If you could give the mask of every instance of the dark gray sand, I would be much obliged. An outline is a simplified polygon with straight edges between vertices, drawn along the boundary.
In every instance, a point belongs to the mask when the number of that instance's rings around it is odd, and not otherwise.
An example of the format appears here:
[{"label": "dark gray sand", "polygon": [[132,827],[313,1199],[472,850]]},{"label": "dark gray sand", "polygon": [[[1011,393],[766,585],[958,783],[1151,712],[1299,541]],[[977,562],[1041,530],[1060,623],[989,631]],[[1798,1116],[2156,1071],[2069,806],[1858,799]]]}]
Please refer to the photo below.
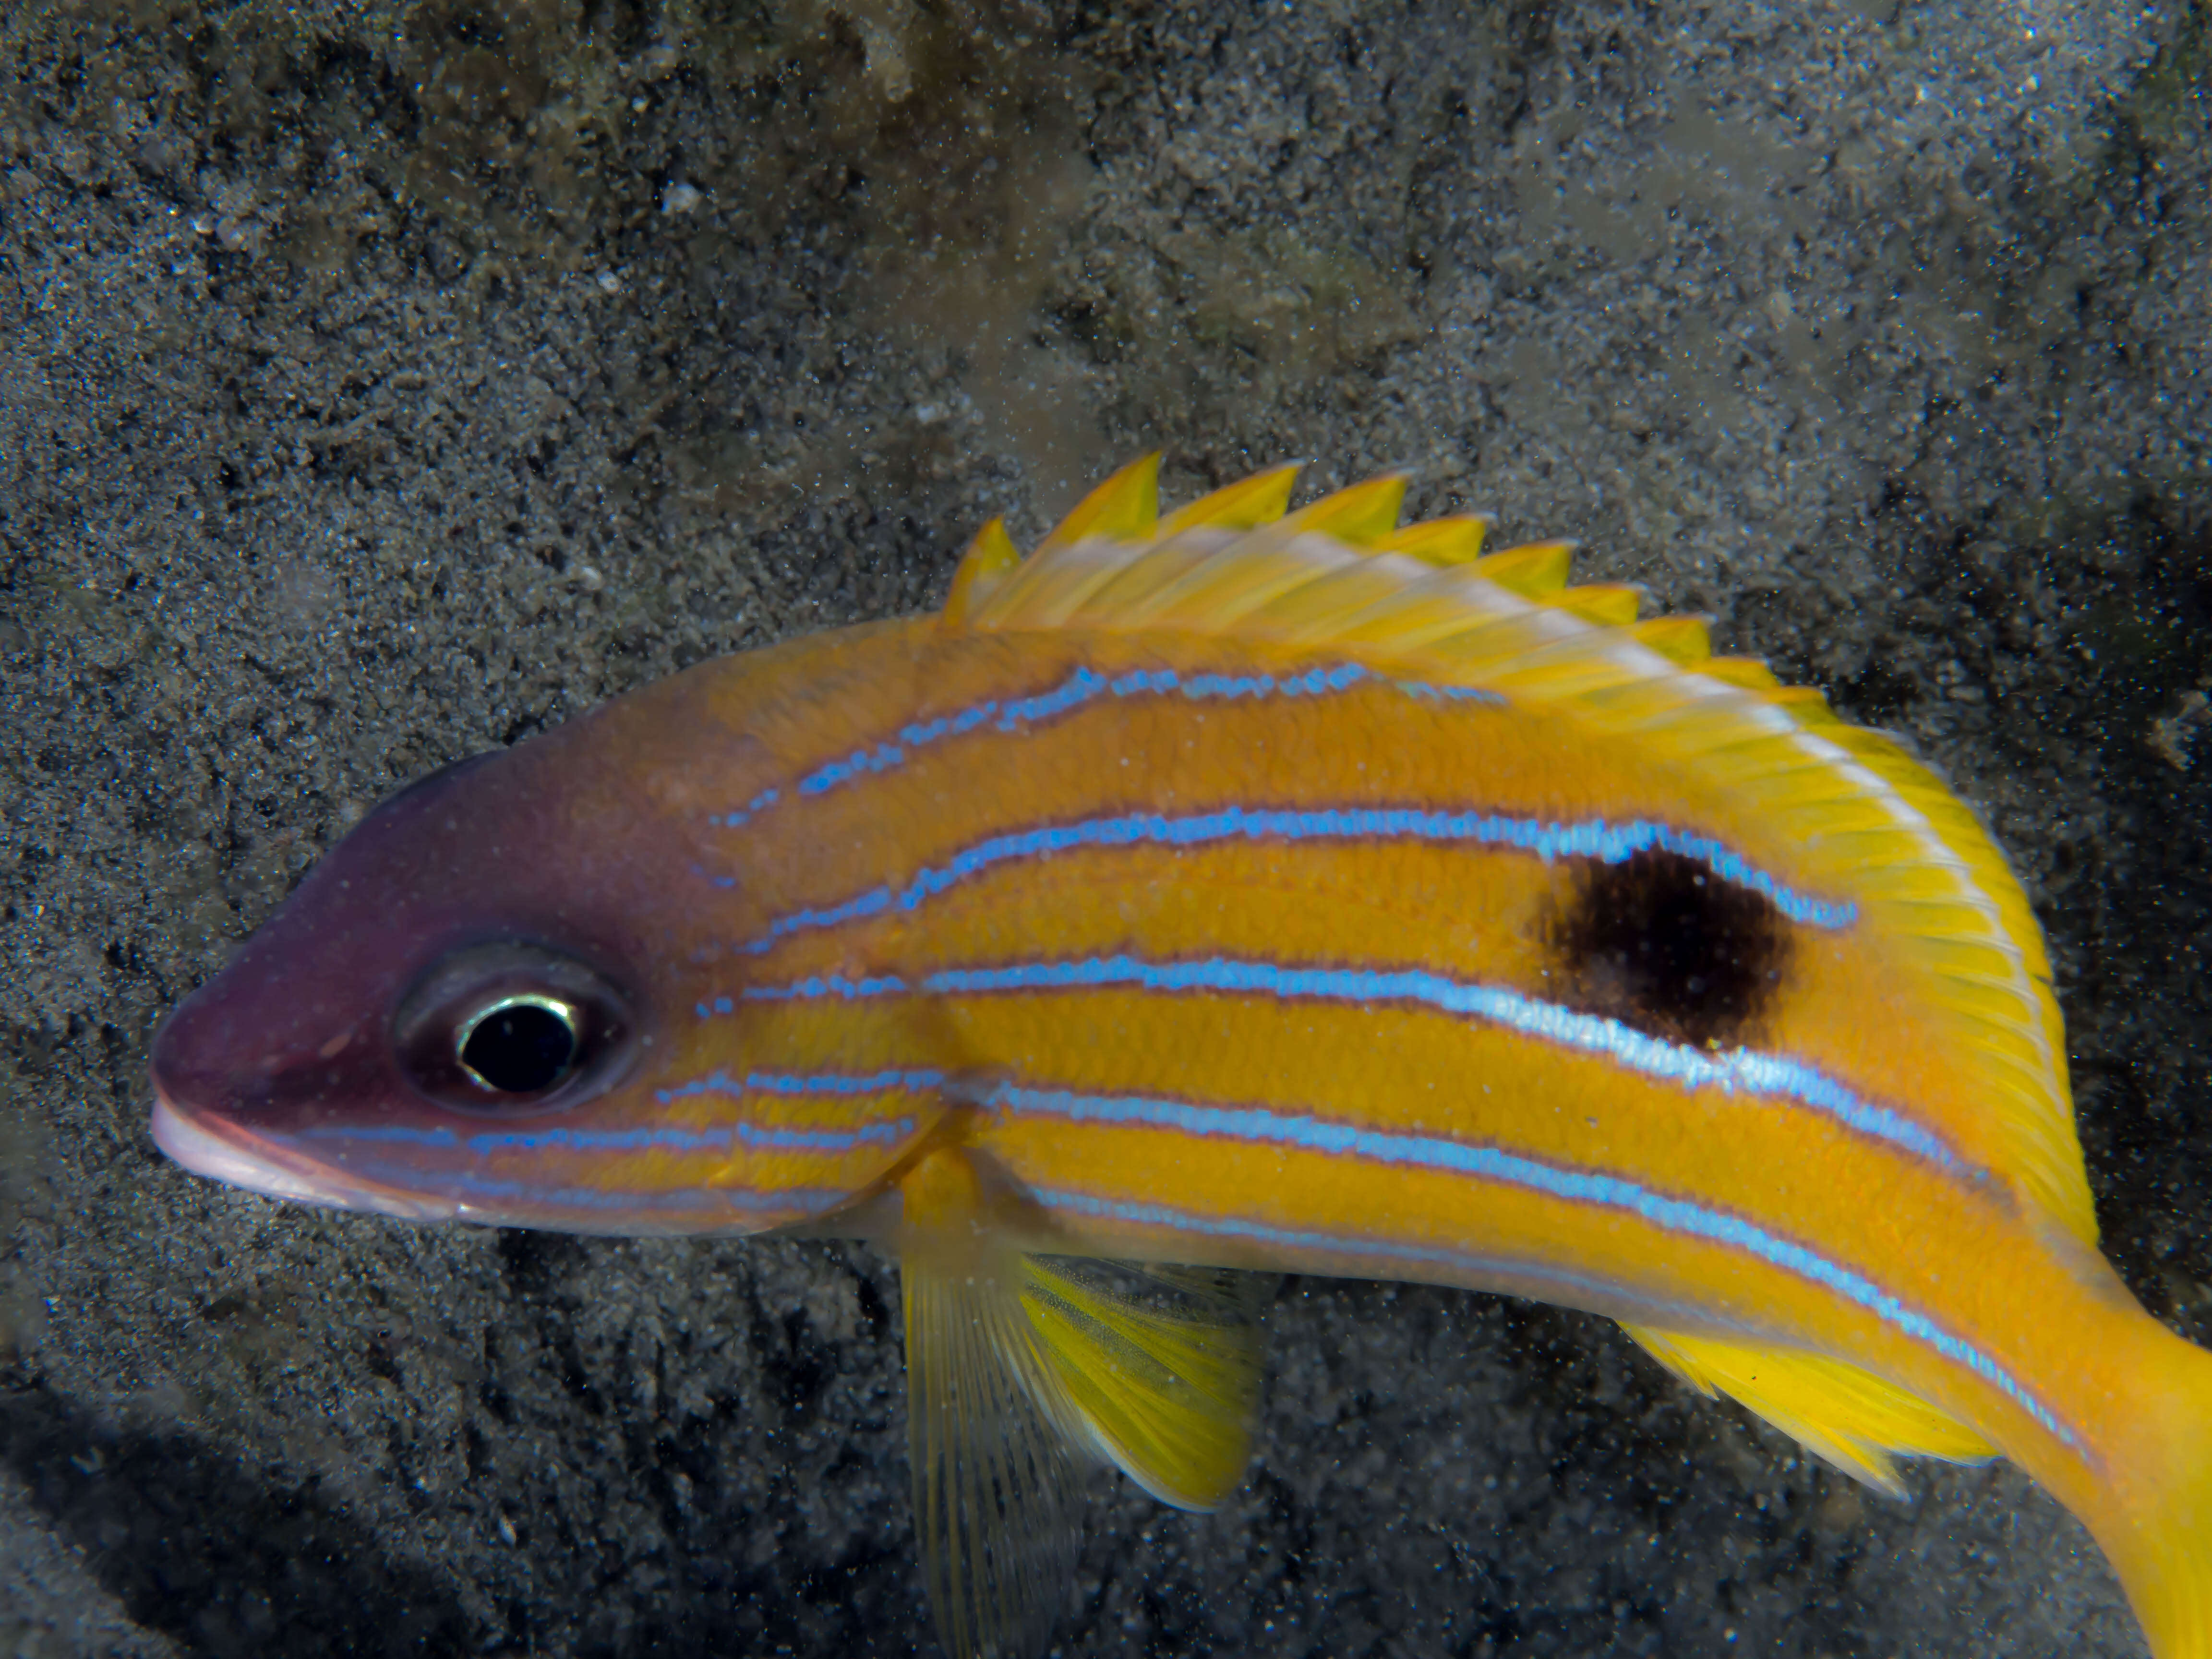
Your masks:
[{"label": "dark gray sand", "polygon": [[[896,1273],[869,1249],[825,1245],[611,1242],[404,1226],[291,1209],[198,1182],[161,1161],[145,1133],[149,1032],[370,802],[439,762],[520,738],[703,655],[933,602],[965,538],[994,511],[1034,537],[1085,480],[1156,444],[1175,496],[1294,456],[1323,484],[1407,465],[1419,510],[1490,509],[1508,537],[1577,536],[1587,575],[1638,581],[1863,719],[1909,732],[1987,815],[2027,878],[2057,949],[2092,1178],[2114,1259],[2177,1329],[2212,1339],[2212,1113],[2206,1102],[2207,611],[2212,611],[2212,30],[2203,6],[2062,0],[1185,3],[829,0],[438,0],[312,9],[141,0],[0,23],[0,1654],[671,1654],[932,1652],[907,1507]],[[2082,1531],[2009,1470],[1917,1470],[1909,1505],[1864,1495],[1735,1410],[1689,1397],[1598,1321],[1469,1295],[1294,1280],[1283,1291],[1261,1443],[1247,1486],[1219,1516],[1176,1516],[1103,1477],[1063,1626],[1065,1653],[2138,1655],[2141,1640]]]}]

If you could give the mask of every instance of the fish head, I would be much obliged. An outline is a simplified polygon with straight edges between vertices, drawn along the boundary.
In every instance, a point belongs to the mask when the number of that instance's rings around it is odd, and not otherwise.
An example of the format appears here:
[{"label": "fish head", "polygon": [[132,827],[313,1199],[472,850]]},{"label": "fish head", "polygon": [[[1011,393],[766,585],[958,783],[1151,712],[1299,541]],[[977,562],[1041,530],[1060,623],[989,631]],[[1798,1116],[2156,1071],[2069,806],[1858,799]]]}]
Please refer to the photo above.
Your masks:
[{"label": "fish head", "polygon": [[[757,1230],[793,1218],[759,1199],[728,1134],[696,1122],[714,1103],[676,1097],[678,1080],[726,1060],[743,1067],[742,1032],[705,1038],[690,1015],[726,924],[742,927],[744,899],[705,882],[680,793],[713,750],[679,755],[665,742],[665,699],[641,693],[639,707],[621,704],[508,750],[465,760],[414,784],[380,805],[334,848],[228,965],[173,1009],[153,1042],[153,1137],[170,1157],[201,1175],[276,1197],[407,1218],[626,1233]],[[726,1045],[702,1060],[702,1040]]]}]

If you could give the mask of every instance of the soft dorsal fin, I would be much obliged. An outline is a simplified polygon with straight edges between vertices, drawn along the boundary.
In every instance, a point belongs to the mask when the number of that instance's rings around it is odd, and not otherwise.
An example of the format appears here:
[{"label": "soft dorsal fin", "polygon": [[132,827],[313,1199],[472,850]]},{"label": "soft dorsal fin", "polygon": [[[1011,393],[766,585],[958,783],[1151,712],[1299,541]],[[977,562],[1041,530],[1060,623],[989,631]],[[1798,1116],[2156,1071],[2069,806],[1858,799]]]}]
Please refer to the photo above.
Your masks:
[{"label": "soft dorsal fin", "polygon": [[[1271,647],[1343,652],[1432,683],[1482,687],[1522,704],[1549,703],[1732,790],[1778,832],[1849,860],[1855,895],[1926,971],[1931,1001],[1951,1018],[1978,1067],[1998,1153],[1992,1165],[2077,1237],[2093,1242],[2097,1231],[2066,1083],[2063,1032],[2041,932],[2002,855],[1967,807],[1892,739],[1838,720],[1815,690],[1781,686],[1761,664],[1710,655],[1710,641],[1694,618],[1637,622],[1632,589],[1566,586],[1572,543],[1549,540],[1442,565],[1423,559],[1419,526],[1394,530],[1381,521],[1404,492],[1395,476],[1354,486],[1277,520],[1245,527],[1230,517],[1170,517],[1173,533],[1149,535],[1152,473],[1124,469],[958,621],[981,630],[1164,631],[1238,638]],[[1440,539],[1463,550],[1469,532],[1455,528]]]}]

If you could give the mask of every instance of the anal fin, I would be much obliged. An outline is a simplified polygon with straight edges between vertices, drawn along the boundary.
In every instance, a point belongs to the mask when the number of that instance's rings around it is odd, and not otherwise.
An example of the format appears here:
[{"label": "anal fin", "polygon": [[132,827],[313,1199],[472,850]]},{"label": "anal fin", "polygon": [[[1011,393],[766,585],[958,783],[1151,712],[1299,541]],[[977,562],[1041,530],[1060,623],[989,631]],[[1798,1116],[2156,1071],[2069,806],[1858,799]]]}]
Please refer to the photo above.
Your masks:
[{"label": "anal fin", "polygon": [[1983,1462],[1998,1455],[1997,1449],[1966,1425],[1869,1372],[1842,1361],[1801,1351],[1763,1347],[1626,1323],[1626,1333],[1664,1365],[1704,1393],[1728,1395],[1830,1463],[1890,1496],[1903,1497],[1905,1491],[1893,1460],[1896,1455],[1930,1456],[1960,1462]]}]

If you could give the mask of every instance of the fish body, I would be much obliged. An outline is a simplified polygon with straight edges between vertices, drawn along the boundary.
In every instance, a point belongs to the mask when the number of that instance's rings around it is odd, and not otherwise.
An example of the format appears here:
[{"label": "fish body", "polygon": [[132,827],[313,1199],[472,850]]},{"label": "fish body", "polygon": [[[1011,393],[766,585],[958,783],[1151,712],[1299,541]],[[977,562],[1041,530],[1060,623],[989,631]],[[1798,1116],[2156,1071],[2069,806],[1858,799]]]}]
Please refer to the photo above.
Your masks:
[{"label": "fish body", "polygon": [[2145,1315],[2098,1254],[2041,934],[2002,857],[1966,808],[1908,757],[1749,664],[1713,658],[1694,622],[1639,622],[1626,590],[1567,587],[1561,544],[1480,557],[1474,520],[1395,527],[1400,484],[1383,479],[1283,517],[1286,471],[1237,484],[1161,521],[1146,463],[1110,479],[1026,562],[994,526],[969,554],[944,614],[854,628],[700,666],[528,743],[428,779],[378,810],[156,1041],[156,1139],[189,1166],[265,1191],[404,1216],[623,1233],[848,1232],[888,1240],[904,1263],[915,1494],[940,1630],[955,1652],[1018,1652],[1042,1639],[1074,1537],[1070,1480],[1087,1460],[1111,1461],[1167,1501],[1206,1508],[1236,1484],[1257,1391],[1262,1275],[1284,1271],[1413,1279],[1512,1292],[1607,1314],[1698,1387],[1731,1394],[1862,1479],[1895,1490],[1894,1454],[2014,1458],[2087,1522],[2114,1561],[2161,1656],[2212,1655],[2205,1548],[2212,1522],[2212,1361]]}]

